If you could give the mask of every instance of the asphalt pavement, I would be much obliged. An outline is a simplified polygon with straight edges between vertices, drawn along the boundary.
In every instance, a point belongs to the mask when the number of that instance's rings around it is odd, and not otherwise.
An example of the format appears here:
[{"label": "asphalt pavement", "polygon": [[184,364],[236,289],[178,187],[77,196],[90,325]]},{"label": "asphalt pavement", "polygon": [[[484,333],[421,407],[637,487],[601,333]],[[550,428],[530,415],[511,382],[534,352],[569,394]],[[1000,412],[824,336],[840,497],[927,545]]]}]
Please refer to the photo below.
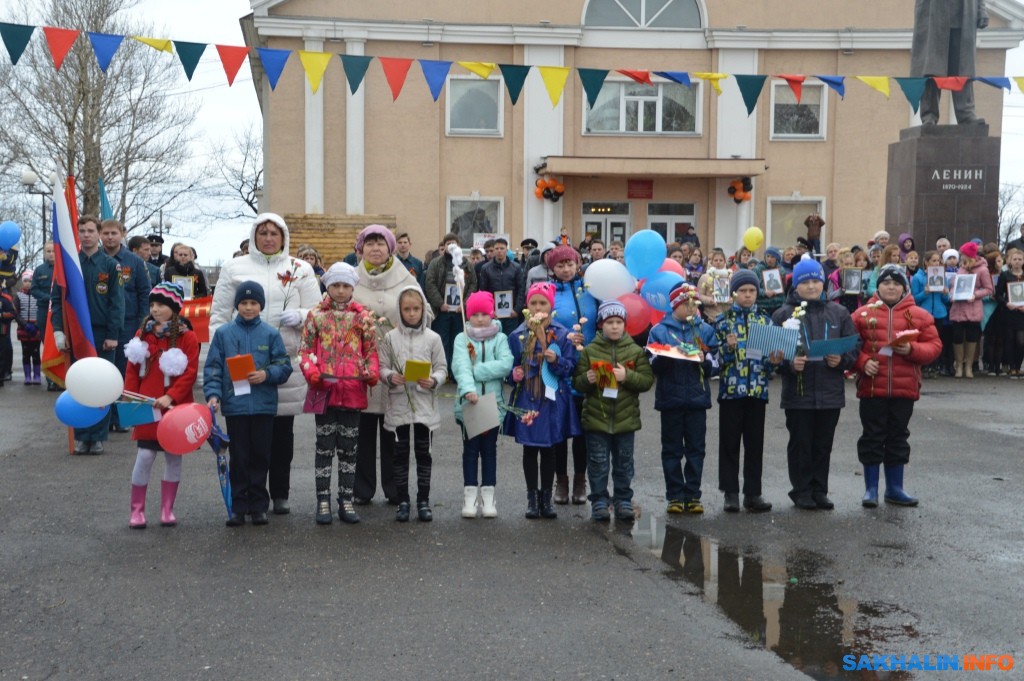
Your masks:
[{"label": "asphalt pavement", "polygon": [[[645,397],[644,429],[637,434],[635,491],[642,513],[636,523],[593,524],[586,506],[560,506],[558,520],[526,520],[520,450],[509,438],[500,438],[497,520],[461,519],[461,444],[446,396],[443,425],[434,438],[433,523],[398,524],[378,494],[359,525],[314,525],[313,417],[297,418],[291,515],[271,517],[269,526],[228,529],[210,449],[187,455],[176,509],[178,528],[158,527],[160,459],[148,492],[149,529],[128,530],[128,496],[135,449],[127,435],[113,433],[103,456],[73,457],[66,452],[66,430],[52,415],[53,392],[20,385],[19,377],[0,390],[4,429],[0,454],[0,679],[504,679],[777,679],[866,677],[842,670],[843,655],[1012,655],[1019,666],[997,678],[1024,677],[1022,590],[1024,535],[1017,504],[1024,496],[1024,424],[1020,418],[1024,381],[988,378],[928,380],[911,424],[913,450],[906,488],[922,500],[918,508],[861,509],[862,484],[854,446],[860,427],[852,384],[837,433],[830,473],[835,511],[797,511],[786,497],[785,428],[775,383],[766,426],[765,494],[776,506],[770,514],[724,514],[717,486],[718,406],[709,411],[704,516],[666,516],[660,458],[660,428],[651,393]],[[954,678],[958,672],[897,672],[876,678]]]}]

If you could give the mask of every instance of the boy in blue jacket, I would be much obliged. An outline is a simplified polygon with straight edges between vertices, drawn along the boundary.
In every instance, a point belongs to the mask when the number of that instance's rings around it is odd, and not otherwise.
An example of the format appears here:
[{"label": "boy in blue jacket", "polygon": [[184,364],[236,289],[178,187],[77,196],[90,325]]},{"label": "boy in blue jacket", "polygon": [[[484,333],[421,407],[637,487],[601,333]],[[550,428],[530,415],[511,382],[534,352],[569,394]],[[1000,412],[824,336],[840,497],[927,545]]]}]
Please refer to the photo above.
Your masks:
[{"label": "boy in blue jacket", "polygon": [[[265,304],[264,290],[256,281],[246,281],[237,288],[234,304],[237,314],[233,321],[218,328],[212,340],[204,369],[204,395],[209,406],[215,410],[222,405],[230,440],[230,479],[232,491],[232,510],[226,526],[233,527],[244,525],[246,514],[250,514],[254,525],[266,525],[269,500],[267,481],[271,452],[273,417],[276,413],[278,400],[277,386],[286,382],[292,370],[282,338],[277,329],[261,321],[260,313]],[[227,365],[228,357],[251,354],[256,368],[245,377],[248,383],[241,391],[232,381]]]},{"label": "boy in blue jacket", "polygon": [[705,452],[707,411],[711,406],[710,376],[713,368],[712,356],[719,346],[714,328],[702,320],[699,311],[698,289],[691,284],[682,283],[670,292],[671,313],[649,331],[648,343],[674,347],[691,346],[700,350],[701,360],[697,362],[654,355],[652,366],[656,378],[655,408],[661,415],[661,455],[669,513],[704,513],[701,497],[701,483]]}]

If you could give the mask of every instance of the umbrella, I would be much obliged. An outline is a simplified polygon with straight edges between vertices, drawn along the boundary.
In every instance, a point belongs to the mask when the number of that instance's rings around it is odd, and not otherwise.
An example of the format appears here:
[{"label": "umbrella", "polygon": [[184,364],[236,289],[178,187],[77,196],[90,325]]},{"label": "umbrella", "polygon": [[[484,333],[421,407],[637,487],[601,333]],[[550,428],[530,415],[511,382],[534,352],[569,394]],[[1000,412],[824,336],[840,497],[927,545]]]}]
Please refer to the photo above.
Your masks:
[{"label": "umbrella", "polygon": [[231,488],[229,476],[229,462],[226,445],[230,442],[229,438],[220,428],[216,419],[215,411],[211,407],[211,432],[207,440],[215,454],[217,471],[223,498],[230,518],[231,512]]}]

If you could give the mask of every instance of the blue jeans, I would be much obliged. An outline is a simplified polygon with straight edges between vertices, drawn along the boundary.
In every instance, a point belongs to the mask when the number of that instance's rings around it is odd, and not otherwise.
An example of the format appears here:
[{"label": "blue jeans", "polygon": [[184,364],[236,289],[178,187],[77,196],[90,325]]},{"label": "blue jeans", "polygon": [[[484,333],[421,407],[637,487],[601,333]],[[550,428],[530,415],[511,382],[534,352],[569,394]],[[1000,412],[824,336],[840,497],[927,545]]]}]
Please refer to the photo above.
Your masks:
[{"label": "blue jeans", "polygon": [[615,503],[632,501],[633,493],[630,485],[634,475],[634,446],[635,432],[612,434],[597,432],[586,432],[586,438],[588,457],[588,474],[591,490],[588,499],[592,502],[609,500],[608,489],[609,465],[610,463],[614,497]]},{"label": "blue jeans", "polygon": [[[702,409],[674,409],[661,411],[661,456],[666,488],[666,500],[688,501],[701,498],[701,481],[705,456],[706,426],[706,411]],[[685,465],[681,464],[685,458]]]},{"label": "blue jeans", "polygon": [[464,486],[478,486],[478,468],[477,461],[480,460],[480,470],[482,474],[482,486],[496,486],[496,470],[497,440],[499,427],[470,439],[464,439],[463,462]]}]

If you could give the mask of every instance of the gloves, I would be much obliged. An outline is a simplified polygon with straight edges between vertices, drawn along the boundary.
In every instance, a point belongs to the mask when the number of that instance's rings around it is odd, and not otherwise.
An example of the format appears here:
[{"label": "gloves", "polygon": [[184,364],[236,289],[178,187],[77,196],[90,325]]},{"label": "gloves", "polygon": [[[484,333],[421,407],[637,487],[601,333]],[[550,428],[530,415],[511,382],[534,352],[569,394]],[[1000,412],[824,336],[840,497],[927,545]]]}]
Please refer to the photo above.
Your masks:
[{"label": "gloves", "polygon": [[35,323],[30,322],[25,325],[24,329],[26,333],[30,335],[34,335],[38,332],[38,328]]},{"label": "gloves", "polygon": [[300,325],[302,321],[302,317],[298,310],[284,310],[280,316],[280,324],[283,326],[292,327],[296,327]]},{"label": "gloves", "polygon": [[60,331],[54,331],[54,339],[57,349],[63,351],[68,349],[66,337],[64,333]]}]

